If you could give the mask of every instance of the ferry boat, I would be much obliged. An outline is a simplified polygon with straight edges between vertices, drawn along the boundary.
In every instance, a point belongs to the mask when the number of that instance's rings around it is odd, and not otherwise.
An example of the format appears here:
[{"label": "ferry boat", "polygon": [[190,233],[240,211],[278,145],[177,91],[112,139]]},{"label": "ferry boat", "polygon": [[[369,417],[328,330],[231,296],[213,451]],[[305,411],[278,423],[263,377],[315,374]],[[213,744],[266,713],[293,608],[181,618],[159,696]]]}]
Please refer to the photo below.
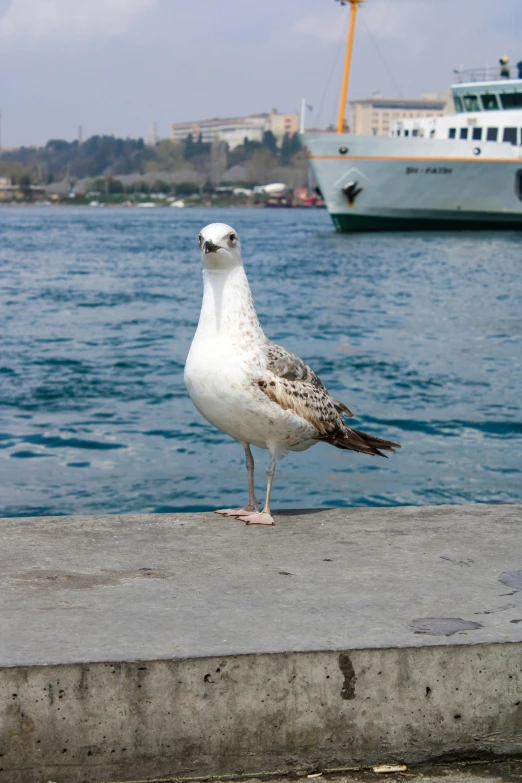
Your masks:
[{"label": "ferry boat", "polygon": [[500,68],[457,72],[457,78],[452,90],[455,114],[400,120],[392,123],[389,136],[355,135],[345,131],[345,108],[356,11],[362,0],[345,0],[351,3],[351,15],[337,132],[303,133],[303,140],[311,168],[337,231],[362,231],[428,229],[522,229],[522,79],[505,64],[506,58],[501,58]]}]

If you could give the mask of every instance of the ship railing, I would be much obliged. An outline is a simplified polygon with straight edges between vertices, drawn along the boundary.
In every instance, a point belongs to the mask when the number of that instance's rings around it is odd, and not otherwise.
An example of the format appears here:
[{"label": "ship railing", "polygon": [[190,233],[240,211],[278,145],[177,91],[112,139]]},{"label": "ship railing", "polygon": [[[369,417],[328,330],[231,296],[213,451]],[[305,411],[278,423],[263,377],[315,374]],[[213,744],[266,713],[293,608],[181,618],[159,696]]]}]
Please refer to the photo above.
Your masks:
[{"label": "ship railing", "polygon": [[497,81],[503,79],[518,79],[522,78],[522,68],[517,67],[501,66],[495,66],[471,69],[454,69],[456,83],[465,83],[478,82]]}]

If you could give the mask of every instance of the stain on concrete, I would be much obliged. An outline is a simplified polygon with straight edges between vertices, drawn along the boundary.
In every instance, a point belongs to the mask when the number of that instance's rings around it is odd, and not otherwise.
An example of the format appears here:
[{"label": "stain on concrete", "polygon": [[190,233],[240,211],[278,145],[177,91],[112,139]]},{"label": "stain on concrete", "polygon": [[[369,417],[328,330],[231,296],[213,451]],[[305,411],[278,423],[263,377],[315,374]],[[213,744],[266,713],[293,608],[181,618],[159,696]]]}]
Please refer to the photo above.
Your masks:
[{"label": "stain on concrete", "polygon": [[135,570],[116,571],[106,570],[96,573],[85,573],[38,569],[14,575],[12,578],[26,582],[38,588],[48,589],[65,587],[75,589],[87,589],[102,586],[114,586],[131,579],[160,579],[167,578],[167,572],[148,568],[140,568]]},{"label": "stain on concrete", "polygon": [[454,565],[462,567],[469,567],[473,562],[474,564],[474,560],[470,559],[464,560],[455,560],[449,557],[445,556],[440,556],[440,559],[442,559],[451,563]]},{"label": "stain on concrete", "polygon": [[465,620],[461,618],[447,618],[426,617],[413,619],[410,625],[415,634],[423,634],[435,636],[451,636],[459,632],[479,629],[483,627],[482,624],[472,621]]},{"label": "stain on concrete", "polygon": [[515,608],[516,604],[512,603],[508,603],[490,610],[485,610],[481,612],[475,612],[474,615],[485,615],[499,612],[509,610],[507,609]]},{"label": "stain on concrete", "polygon": [[517,591],[522,591],[522,570],[516,570],[518,571],[506,572],[502,573],[499,579],[500,582],[509,587],[513,588]]},{"label": "stain on concrete", "polygon": [[343,686],[341,692],[341,697],[346,700],[354,699],[356,695],[355,690],[355,684],[357,680],[354,668],[349,655],[345,653],[341,653],[339,656],[339,666],[344,678]]}]

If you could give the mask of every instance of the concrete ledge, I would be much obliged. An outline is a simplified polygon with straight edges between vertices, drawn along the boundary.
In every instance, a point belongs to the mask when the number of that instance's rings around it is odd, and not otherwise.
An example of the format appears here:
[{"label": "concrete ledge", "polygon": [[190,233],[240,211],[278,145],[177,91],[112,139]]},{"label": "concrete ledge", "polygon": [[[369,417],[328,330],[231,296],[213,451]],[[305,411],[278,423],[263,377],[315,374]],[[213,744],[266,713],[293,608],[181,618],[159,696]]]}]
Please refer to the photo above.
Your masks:
[{"label": "concrete ledge", "polygon": [[0,520],[1,559],[0,588],[0,779],[9,783],[70,783],[341,768],[387,761],[421,762],[440,759],[522,754],[522,507],[518,505],[376,509],[342,509],[281,514],[275,528],[251,528],[210,514],[16,519]]}]

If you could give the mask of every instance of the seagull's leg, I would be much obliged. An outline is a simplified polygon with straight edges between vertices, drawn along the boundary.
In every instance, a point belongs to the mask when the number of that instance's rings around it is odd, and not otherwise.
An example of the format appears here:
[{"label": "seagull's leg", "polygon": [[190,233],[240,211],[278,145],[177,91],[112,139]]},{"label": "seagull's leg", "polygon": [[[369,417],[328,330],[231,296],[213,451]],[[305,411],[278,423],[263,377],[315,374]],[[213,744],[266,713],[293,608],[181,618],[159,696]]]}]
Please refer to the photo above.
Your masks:
[{"label": "seagull's leg", "polygon": [[275,453],[271,453],[271,457],[266,470],[267,476],[267,487],[265,505],[263,511],[259,512],[256,508],[254,512],[244,515],[238,517],[241,521],[245,521],[247,525],[261,524],[264,525],[273,525],[275,524],[270,512],[270,500],[273,480],[275,472]]},{"label": "seagull's leg", "polygon": [[249,502],[248,509],[250,510],[257,511],[259,507],[259,502],[256,497],[255,491],[254,474],[254,461],[249,444],[243,444],[245,449],[245,457],[248,474],[249,496]]},{"label": "seagull's leg", "polygon": [[245,454],[246,467],[248,472],[249,498],[249,502],[248,506],[238,509],[224,509],[218,510],[215,512],[226,516],[238,516],[247,515],[254,512],[258,512],[259,506],[259,501],[256,499],[254,481],[254,461],[249,444],[243,443]]}]

